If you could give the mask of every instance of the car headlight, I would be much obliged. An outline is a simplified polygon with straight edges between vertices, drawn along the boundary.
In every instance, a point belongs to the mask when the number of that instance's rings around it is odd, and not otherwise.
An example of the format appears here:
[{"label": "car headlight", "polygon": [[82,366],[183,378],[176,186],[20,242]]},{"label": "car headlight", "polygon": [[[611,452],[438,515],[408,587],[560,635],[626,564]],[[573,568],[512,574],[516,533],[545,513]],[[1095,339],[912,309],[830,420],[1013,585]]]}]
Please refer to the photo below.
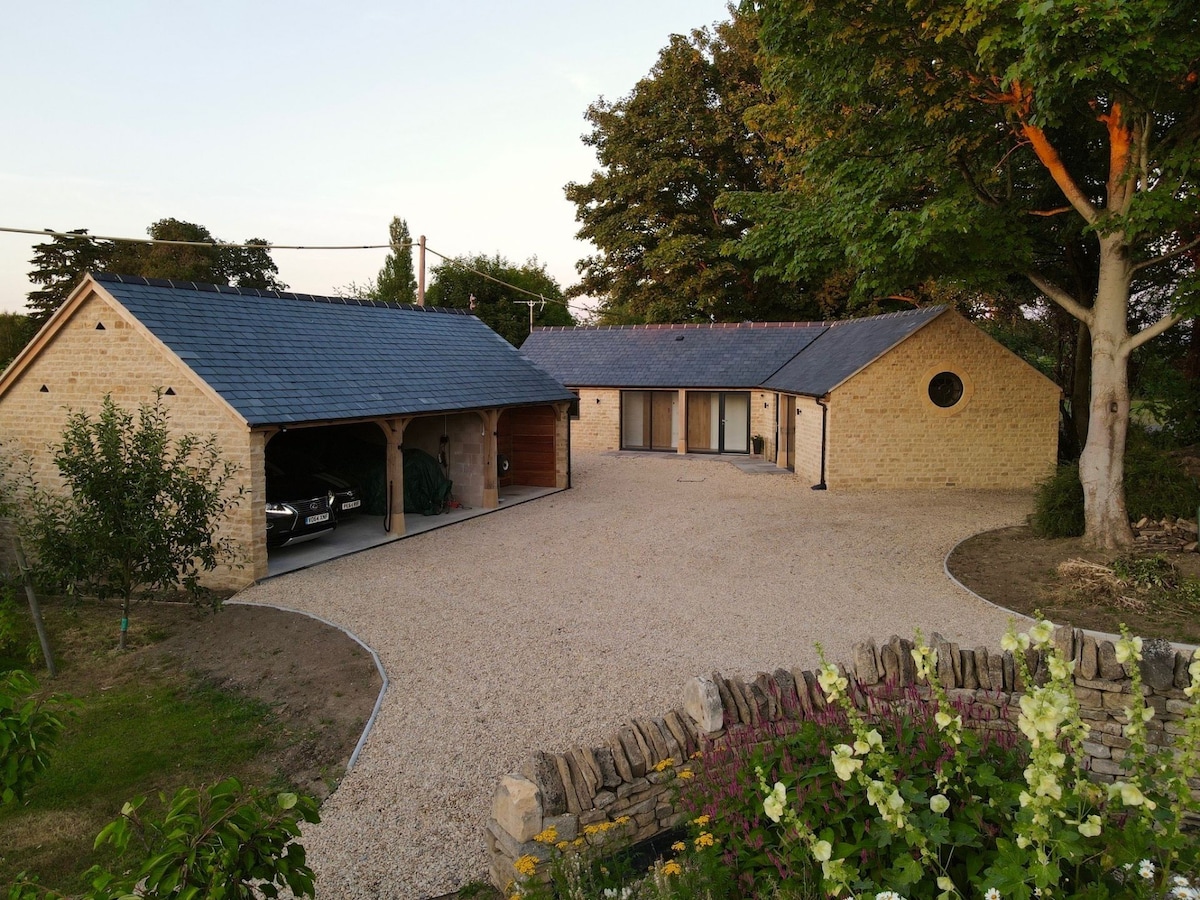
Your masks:
[{"label": "car headlight", "polygon": [[295,516],[295,510],[285,504],[273,503],[268,502],[266,505],[266,514],[269,516]]}]

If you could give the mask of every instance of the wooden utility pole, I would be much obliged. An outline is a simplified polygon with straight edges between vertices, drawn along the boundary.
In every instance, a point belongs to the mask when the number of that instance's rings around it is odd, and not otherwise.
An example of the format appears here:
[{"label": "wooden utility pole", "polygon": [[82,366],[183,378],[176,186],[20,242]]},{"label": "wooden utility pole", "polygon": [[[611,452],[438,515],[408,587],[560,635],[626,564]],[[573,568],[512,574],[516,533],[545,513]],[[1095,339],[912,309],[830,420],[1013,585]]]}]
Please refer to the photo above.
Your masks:
[{"label": "wooden utility pole", "polygon": [[426,236],[422,234],[419,238],[419,249],[418,282],[417,305],[421,306],[425,306],[425,288],[426,266]]}]

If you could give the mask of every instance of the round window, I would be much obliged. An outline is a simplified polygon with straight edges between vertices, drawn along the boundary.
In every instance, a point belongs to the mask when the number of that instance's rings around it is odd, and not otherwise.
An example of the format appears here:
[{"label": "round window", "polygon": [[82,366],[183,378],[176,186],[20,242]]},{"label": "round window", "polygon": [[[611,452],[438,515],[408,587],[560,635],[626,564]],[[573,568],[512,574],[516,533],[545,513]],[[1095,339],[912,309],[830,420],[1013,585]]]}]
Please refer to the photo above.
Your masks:
[{"label": "round window", "polygon": [[935,375],[931,380],[928,387],[928,392],[930,399],[936,406],[946,409],[953,407],[962,399],[964,388],[961,378],[952,372],[944,371]]}]

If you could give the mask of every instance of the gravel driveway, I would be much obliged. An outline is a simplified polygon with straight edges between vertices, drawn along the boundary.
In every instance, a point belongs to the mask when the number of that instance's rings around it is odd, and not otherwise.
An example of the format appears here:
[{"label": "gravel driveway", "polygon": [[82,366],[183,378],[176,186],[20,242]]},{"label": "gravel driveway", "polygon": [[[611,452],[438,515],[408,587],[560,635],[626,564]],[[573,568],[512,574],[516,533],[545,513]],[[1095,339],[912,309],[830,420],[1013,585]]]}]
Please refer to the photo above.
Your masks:
[{"label": "gravel driveway", "polygon": [[319,614],[350,629],[378,651],[391,681],[377,724],[356,767],[322,808],[323,823],[306,829],[306,848],[318,873],[319,897],[431,897],[485,874],[482,833],[495,780],[535,749],[559,750],[598,738],[629,716],[656,715],[680,703],[686,678],[715,670],[744,675],[815,660],[814,640],[839,660],[857,640],[935,630],[968,646],[997,643],[1007,617],[957,588],[943,575],[943,557],[957,541],[975,532],[1022,521],[1031,506],[1030,493],[958,491],[816,492],[796,476],[749,475],[720,460],[581,455],[576,457],[573,490],[265,582],[239,595],[241,600],[286,606]]}]

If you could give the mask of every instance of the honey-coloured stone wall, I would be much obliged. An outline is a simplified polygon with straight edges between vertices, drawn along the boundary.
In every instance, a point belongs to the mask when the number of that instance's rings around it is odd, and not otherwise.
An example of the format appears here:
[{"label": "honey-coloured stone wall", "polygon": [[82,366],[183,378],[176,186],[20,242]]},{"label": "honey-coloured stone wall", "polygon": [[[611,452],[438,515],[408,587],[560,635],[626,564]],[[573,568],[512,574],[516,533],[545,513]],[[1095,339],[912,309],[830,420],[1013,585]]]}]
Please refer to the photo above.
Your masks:
[{"label": "honey-coloured stone wall", "polygon": [[52,489],[62,485],[48,448],[60,441],[69,412],[98,413],[104,395],[108,393],[119,406],[132,411],[154,399],[156,389],[171,390],[162,400],[174,432],[217,436],[223,458],[238,467],[230,489],[246,488],[242,501],[222,525],[222,531],[240,547],[241,568],[225,565],[204,577],[205,584],[215,588],[240,588],[266,575],[264,435],[255,431],[137,322],[97,292],[89,292],[52,334],[45,332],[34,341],[46,343],[0,397],[0,439],[8,452],[31,455],[39,483]]},{"label": "honey-coloured stone wall", "polygon": [[[826,481],[831,489],[868,487],[907,488],[952,486],[975,488],[1028,488],[1048,476],[1056,465],[1060,388],[957,314],[948,310],[830,393]],[[941,409],[929,398],[929,381],[940,372],[952,372],[963,381],[963,398],[953,407]]]}]

